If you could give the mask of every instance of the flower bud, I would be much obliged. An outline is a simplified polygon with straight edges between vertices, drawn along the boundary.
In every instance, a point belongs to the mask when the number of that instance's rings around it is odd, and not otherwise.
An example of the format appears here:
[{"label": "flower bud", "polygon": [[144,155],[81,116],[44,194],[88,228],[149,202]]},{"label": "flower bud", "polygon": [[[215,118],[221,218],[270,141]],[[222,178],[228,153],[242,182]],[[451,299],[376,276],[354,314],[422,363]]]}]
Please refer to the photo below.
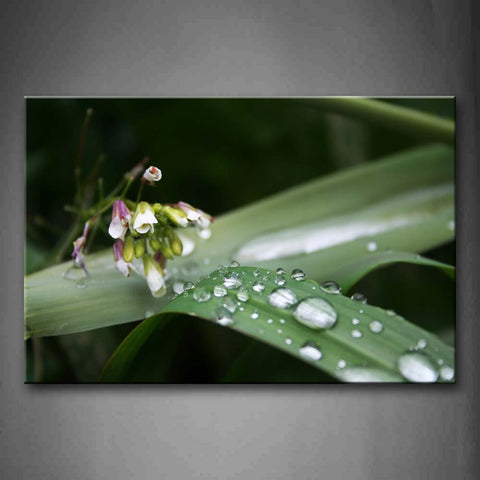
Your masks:
[{"label": "flower bud", "polygon": [[150,184],[151,185],[155,182],[159,181],[162,177],[162,175],[161,170],[157,168],[154,166],[149,166],[145,171],[143,175],[142,180]]},{"label": "flower bud", "polygon": [[165,242],[161,242],[160,245],[159,249],[165,258],[170,259],[170,260],[174,258],[174,254],[172,250]]},{"label": "flower bud", "polygon": [[181,256],[183,251],[183,245],[180,239],[173,229],[169,228],[167,230],[167,234],[170,246],[175,256]]},{"label": "flower bud", "polygon": [[140,238],[135,241],[135,249],[134,254],[135,252],[135,257],[138,258],[142,257],[145,252],[145,242],[144,238]]},{"label": "flower bud", "polygon": [[161,243],[157,238],[153,237],[148,240],[153,251],[155,252],[159,250],[161,246]]},{"label": "flower bud", "polygon": [[112,212],[112,220],[109,226],[108,232],[113,239],[123,238],[129,226],[132,214],[123,201],[119,200],[116,200],[113,205]]},{"label": "flower bud", "polygon": [[134,257],[134,241],[133,237],[129,236],[128,236],[125,241],[123,253],[123,257],[124,261],[128,263],[132,262],[132,261]]},{"label": "flower bud", "polygon": [[176,225],[183,227],[186,227],[188,224],[188,220],[186,214],[182,210],[166,205],[162,210],[169,220]]}]

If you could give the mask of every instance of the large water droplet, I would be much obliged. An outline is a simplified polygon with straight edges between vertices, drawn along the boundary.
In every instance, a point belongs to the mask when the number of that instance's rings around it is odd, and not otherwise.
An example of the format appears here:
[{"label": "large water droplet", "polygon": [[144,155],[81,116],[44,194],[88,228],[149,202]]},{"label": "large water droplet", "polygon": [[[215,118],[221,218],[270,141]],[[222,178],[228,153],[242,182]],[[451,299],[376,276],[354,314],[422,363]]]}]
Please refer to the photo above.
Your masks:
[{"label": "large water droplet", "polygon": [[297,302],[297,298],[293,291],[289,289],[284,287],[274,289],[271,294],[268,296],[268,300],[271,305],[278,308],[288,308],[292,306]]},{"label": "large water droplet", "polygon": [[238,274],[231,272],[232,273],[227,273],[224,278],[224,282],[223,283],[226,288],[230,289],[234,289],[238,288],[242,285],[242,281],[238,278]]},{"label": "large water droplet", "polygon": [[242,302],[245,302],[249,300],[250,296],[248,292],[247,288],[242,286],[237,293],[237,299]]},{"label": "large water droplet", "polygon": [[377,243],[373,241],[367,243],[367,251],[371,252],[375,252],[378,248]]},{"label": "large water droplet", "polygon": [[294,318],[301,323],[313,329],[325,329],[333,327],[335,325],[337,318],[337,313],[329,302],[323,299],[315,297],[311,297],[303,300],[297,305],[293,313]]},{"label": "large water droplet", "polygon": [[194,300],[200,303],[202,303],[206,302],[211,299],[211,294],[206,288],[200,287],[194,291],[194,292],[193,296]]},{"label": "large water droplet", "polygon": [[284,275],[286,273],[284,268],[279,267],[279,268],[276,269],[276,274],[279,275]]},{"label": "large water droplet", "polygon": [[450,381],[454,379],[455,373],[454,369],[451,367],[446,365],[441,367],[440,372],[440,376],[442,380],[446,381]]},{"label": "large water droplet", "polygon": [[358,303],[365,304],[367,303],[367,298],[364,294],[360,293],[354,293],[351,297],[352,300]]},{"label": "large water droplet", "polygon": [[227,295],[227,289],[222,285],[216,285],[215,287],[214,285],[213,293],[215,297],[223,297]]},{"label": "large water droplet", "polygon": [[368,367],[350,367],[338,371],[337,375],[343,380],[347,382],[359,383],[370,382],[398,382],[403,381],[401,377],[395,374],[378,368]]},{"label": "large water droplet", "polygon": [[369,323],[369,329],[372,333],[376,333],[377,334],[382,332],[383,330],[383,325],[380,321],[376,320],[374,320]]},{"label": "large water droplet", "polygon": [[231,316],[230,312],[225,308],[223,307],[219,307],[215,312],[214,319],[216,322],[222,326],[229,326],[234,324],[234,320]]},{"label": "large water droplet", "polygon": [[286,281],[286,280],[285,276],[281,275],[276,275],[275,281],[276,285],[282,286],[285,285]]},{"label": "large water droplet", "polygon": [[184,289],[184,282],[182,281],[175,281],[172,286],[173,292],[178,295],[179,294],[183,293]]},{"label": "large water droplet", "polygon": [[235,260],[232,260],[231,265],[229,265],[233,268],[236,268],[240,266],[239,262]]},{"label": "large water droplet", "polygon": [[77,264],[73,264],[72,266],[68,268],[65,272],[62,273],[62,277],[66,280],[70,280],[74,281],[86,278],[87,277],[87,273],[79,266]]},{"label": "large water droplet", "polygon": [[313,342],[308,341],[299,350],[300,355],[311,360],[316,361],[322,358],[322,354],[318,346]]},{"label": "large water droplet", "polygon": [[188,281],[184,283],[183,287],[184,291],[193,290],[191,289],[195,288],[195,284],[193,283],[194,282]]},{"label": "large water droplet", "polygon": [[352,330],[351,335],[353,338],[361,338],[363,335],[361,331],[357,329],[353,329],[355,330]]},{"label": "large water droplet", "polygon": [[76,285],[77,288],[82,289],[87,287],[87,282],[86,278],[82,278],[78,280],[77,280],[75,285]]},{"label": "large water droplet", "polygon": [[430,383],[435,382],[438,378],[439,374],[433,363],[430,360],[424,353],[418,352],[407,352],[400,357],[398,361],[398,368],[403,377],[413,382]]},{"label": "large water droplet", "polygon": [[330,294],[341,294],[341,289],[339,285],[336,282],[332,281],[324,281],[320,286],[323,291]]},{"label": "large water droplet", "polygon": [[265,289],[265,283],[261,281],[256,281],[258,282],[255,282],[252,288],[255,292],[260,293],[264,291]]},{"label": "large water droplet", "polygon": [[294,269],[291,273],[291,278],[297,281],[301,281],[305,280],[306,276],[302,269]]},{"label": "large water droplet", "polygon": [[233,314],[234,313],[235,313],[237,309],[237,305],[235,301],[231,298],[226,298],[224,301],[223,305],[227,310]]}]

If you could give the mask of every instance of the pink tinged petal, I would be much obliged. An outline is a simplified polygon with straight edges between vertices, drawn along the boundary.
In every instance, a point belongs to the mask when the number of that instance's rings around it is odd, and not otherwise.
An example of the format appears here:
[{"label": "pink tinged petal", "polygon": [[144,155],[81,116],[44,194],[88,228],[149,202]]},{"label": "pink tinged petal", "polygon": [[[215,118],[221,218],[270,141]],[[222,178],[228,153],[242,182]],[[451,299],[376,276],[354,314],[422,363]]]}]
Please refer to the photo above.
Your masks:
[{"label": "pink tinged petal", "polygon": [[195,221],[199,219],[201,215],[200,214],[196,209],[187,203],[185,202],[179,201],[181,202],[178,202],[177,206],[184,211],[187,216],[188,220],[190,220]]},{"label": "pink tinged petal", "polygon": [[119,239],[113,244],[114,260],[117,261],[123,257],[124,244],[122,240]]},{"label": "pink tinged petal", "polygon": [[111,222],[109,227],[108,232],[112,238],[117,239],[123,237],[123,236],[127,230],[127,228],[118,217],[114,217]]}]

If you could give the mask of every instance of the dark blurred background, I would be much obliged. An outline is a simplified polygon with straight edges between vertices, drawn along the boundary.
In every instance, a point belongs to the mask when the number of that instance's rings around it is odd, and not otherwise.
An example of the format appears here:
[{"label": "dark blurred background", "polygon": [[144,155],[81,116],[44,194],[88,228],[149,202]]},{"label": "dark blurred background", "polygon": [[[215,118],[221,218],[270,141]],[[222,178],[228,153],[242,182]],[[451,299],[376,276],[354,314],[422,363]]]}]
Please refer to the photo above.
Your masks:
[{"label": "dark blurred background", "polygon": [[[75,160],[77,156],[82,125],[88,108],[94,109],[84,145],[83,164],[86,173],[94,167],[100,155],[105,156],[99,172],[108,193],[125,173],[146,155],[163,171],[163,179],[155,192],[145,190],[145,200],[165,202],[188,201],[215,216],[314,178],[422,144],[421,139],[357,120],[322,111],[315,104],[294,99],[68,99],[32,98],[26,101],[27,116],[26,227],[25,269],[28,274],[50,265],[71,222],[71,215],[63,207],[73,202]],[[140,356],[130,381],[214,382],[222,380],[238,355],[251,348],[266,367],[255,376],[236,377],[237,381],[333,381],[306,365],[272,349],[200,320],[180,317],[167,332],[176,349],[161,348],[165,334],[151,340]],[[423,327],[436,332],[448,343],[454,343],[455,284],[437,270],[418,266],[398,265],[376,271],[360,282],[356,288],[367,294],[370,303],[389,306]],[[118,344],[136,323],[77,334],[27,341],[27,381],[60,382],[95,381],[103,365]],[[454,99],[409,99],[383,99],[382,100],[450,118],[456,116]],[[425,253],[429,257],[455,264],[455,243]],[[93,250],[112,245],[109,237],[99,234]]]}]

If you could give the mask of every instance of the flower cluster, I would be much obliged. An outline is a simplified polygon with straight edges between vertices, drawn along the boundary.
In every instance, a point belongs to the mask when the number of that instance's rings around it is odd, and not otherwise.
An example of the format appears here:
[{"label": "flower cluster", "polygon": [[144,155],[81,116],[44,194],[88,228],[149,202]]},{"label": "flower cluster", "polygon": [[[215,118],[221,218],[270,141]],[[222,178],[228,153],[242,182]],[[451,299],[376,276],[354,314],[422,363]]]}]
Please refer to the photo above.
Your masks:
[{"label": "flower cluster", "polygon": [[[213,220],[211,216],[185,202],[163,205],[159,203],[151,204],[145,201],[133,202],[127,200],[117,199],[113,203],[111,221],[108,230],[109,235],[114,239],[113,250],[114,259],[117,269],[124,275],[128,277],[132,271],[144,277],[153,296],[158,297],[165,295],[165,262],[183,254],[183,244],[176,232],[176,227],[184,228],[192,226],[202,229],[208,228]],[[90,223],[86,222],[83,234],[74,243],[73,257],[76,263],[86,271],[82,250],[85,243]],[[162,176],[161,171],[153,166],[149,166],[143,175],[142,182],[151,185],[160,180]]]}]

